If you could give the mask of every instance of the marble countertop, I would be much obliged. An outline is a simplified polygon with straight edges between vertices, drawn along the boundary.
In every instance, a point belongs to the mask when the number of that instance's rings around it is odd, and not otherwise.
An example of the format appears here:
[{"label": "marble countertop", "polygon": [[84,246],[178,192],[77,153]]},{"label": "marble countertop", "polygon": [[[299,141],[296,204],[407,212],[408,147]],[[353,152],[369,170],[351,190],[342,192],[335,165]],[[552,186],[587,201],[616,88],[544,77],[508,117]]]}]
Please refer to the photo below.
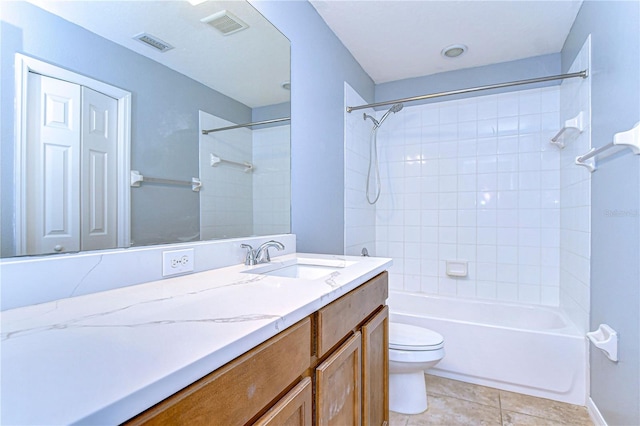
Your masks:
[{"label": "marble countertop", "polygon": [[134,416],[235,358],[390,267],[391,259],[324,255],[292,254],[274,258],[271,263],[283,265],[298,258],[344,261],[346,266],[327,276],[313,280],[305,280],[247,273],[264,265],[253,267],[239,265],[1,312],[1,387],[0,424],[118,424]]}]

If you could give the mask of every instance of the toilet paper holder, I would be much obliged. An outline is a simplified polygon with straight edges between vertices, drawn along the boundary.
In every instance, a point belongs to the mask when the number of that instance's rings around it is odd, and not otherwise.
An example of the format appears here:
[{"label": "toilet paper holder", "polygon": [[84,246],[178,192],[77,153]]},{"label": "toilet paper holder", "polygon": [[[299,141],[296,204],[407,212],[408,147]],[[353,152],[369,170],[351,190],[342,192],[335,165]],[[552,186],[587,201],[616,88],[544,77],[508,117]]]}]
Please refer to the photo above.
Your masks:
[{"label": "toilet paper holder", "polygon": [[603,351],[606,356],[612,361],[617,362],[618,360],[618,337],[616,331],[606,324],[601,324],[596,331],[586,333],[589,340],[598,348]]}]

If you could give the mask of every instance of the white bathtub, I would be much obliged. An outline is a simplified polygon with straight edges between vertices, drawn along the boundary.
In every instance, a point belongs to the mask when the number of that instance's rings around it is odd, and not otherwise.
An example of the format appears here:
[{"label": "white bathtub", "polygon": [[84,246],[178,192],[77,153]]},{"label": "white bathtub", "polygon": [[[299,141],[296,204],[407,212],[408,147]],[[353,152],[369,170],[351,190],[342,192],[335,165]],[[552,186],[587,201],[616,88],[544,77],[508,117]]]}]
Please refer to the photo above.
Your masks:
[{"label": "white bathtub", "polygon": [[587,343],[585,337],[580,335],[574,325],[557,309],[516,304],[458,299],[391,291],[388,299],[391,321],[422,326],[438,332],[445,337],[445,357],[437,366],[429,370],[430,374],[515,392],[581,405],[585,405],[587,392],[586,387],[586,366]]}]

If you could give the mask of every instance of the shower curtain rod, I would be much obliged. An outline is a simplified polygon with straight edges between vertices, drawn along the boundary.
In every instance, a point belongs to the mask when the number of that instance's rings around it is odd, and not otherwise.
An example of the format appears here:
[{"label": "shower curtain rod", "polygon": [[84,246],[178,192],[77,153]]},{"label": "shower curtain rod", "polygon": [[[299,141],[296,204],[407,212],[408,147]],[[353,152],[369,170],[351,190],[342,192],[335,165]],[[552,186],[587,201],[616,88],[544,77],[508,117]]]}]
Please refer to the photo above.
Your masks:
[{"label": "shower curtain rod", "polygon": [[202,135],[206,135],[210,133],[215,132],[240,128],[248,127],[256,125],[270,124],[279,122],[288,121],[290,120],[290,117],[281,118],[256,122],[248,123],[219,128],[206,130],[202,130]]},{"label": "shower curtain rod", "polygon": [[357,106],[347,106],[346,111],[350,113],[351,112],[357,110],[375,107],[422,100],[446,96],[460,94],[470,93],[485,90],[509,87],[513,86],[551,81],[556,80],[579,77],[586,78],[588,77],[588,70],[584,70],[579,72],[545,77],[496,84],[456,90],[436,93],[412,97]]}]

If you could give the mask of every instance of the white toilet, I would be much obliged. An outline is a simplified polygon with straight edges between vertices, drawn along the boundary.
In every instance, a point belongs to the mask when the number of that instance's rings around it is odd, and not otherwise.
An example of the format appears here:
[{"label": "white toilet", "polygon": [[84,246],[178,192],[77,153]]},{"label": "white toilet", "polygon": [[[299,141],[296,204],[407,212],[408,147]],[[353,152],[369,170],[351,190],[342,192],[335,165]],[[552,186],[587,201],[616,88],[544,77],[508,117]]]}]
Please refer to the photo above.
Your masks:
[{"label": "white toilet", "polygon": [[390,410],[405,414],[416,414],[424,411],[428,408],[424,372],[438,363],[445,356],[443,336],[434,331],[421,327],[405,324],[390,322],[389,331],[389,400]]}]

